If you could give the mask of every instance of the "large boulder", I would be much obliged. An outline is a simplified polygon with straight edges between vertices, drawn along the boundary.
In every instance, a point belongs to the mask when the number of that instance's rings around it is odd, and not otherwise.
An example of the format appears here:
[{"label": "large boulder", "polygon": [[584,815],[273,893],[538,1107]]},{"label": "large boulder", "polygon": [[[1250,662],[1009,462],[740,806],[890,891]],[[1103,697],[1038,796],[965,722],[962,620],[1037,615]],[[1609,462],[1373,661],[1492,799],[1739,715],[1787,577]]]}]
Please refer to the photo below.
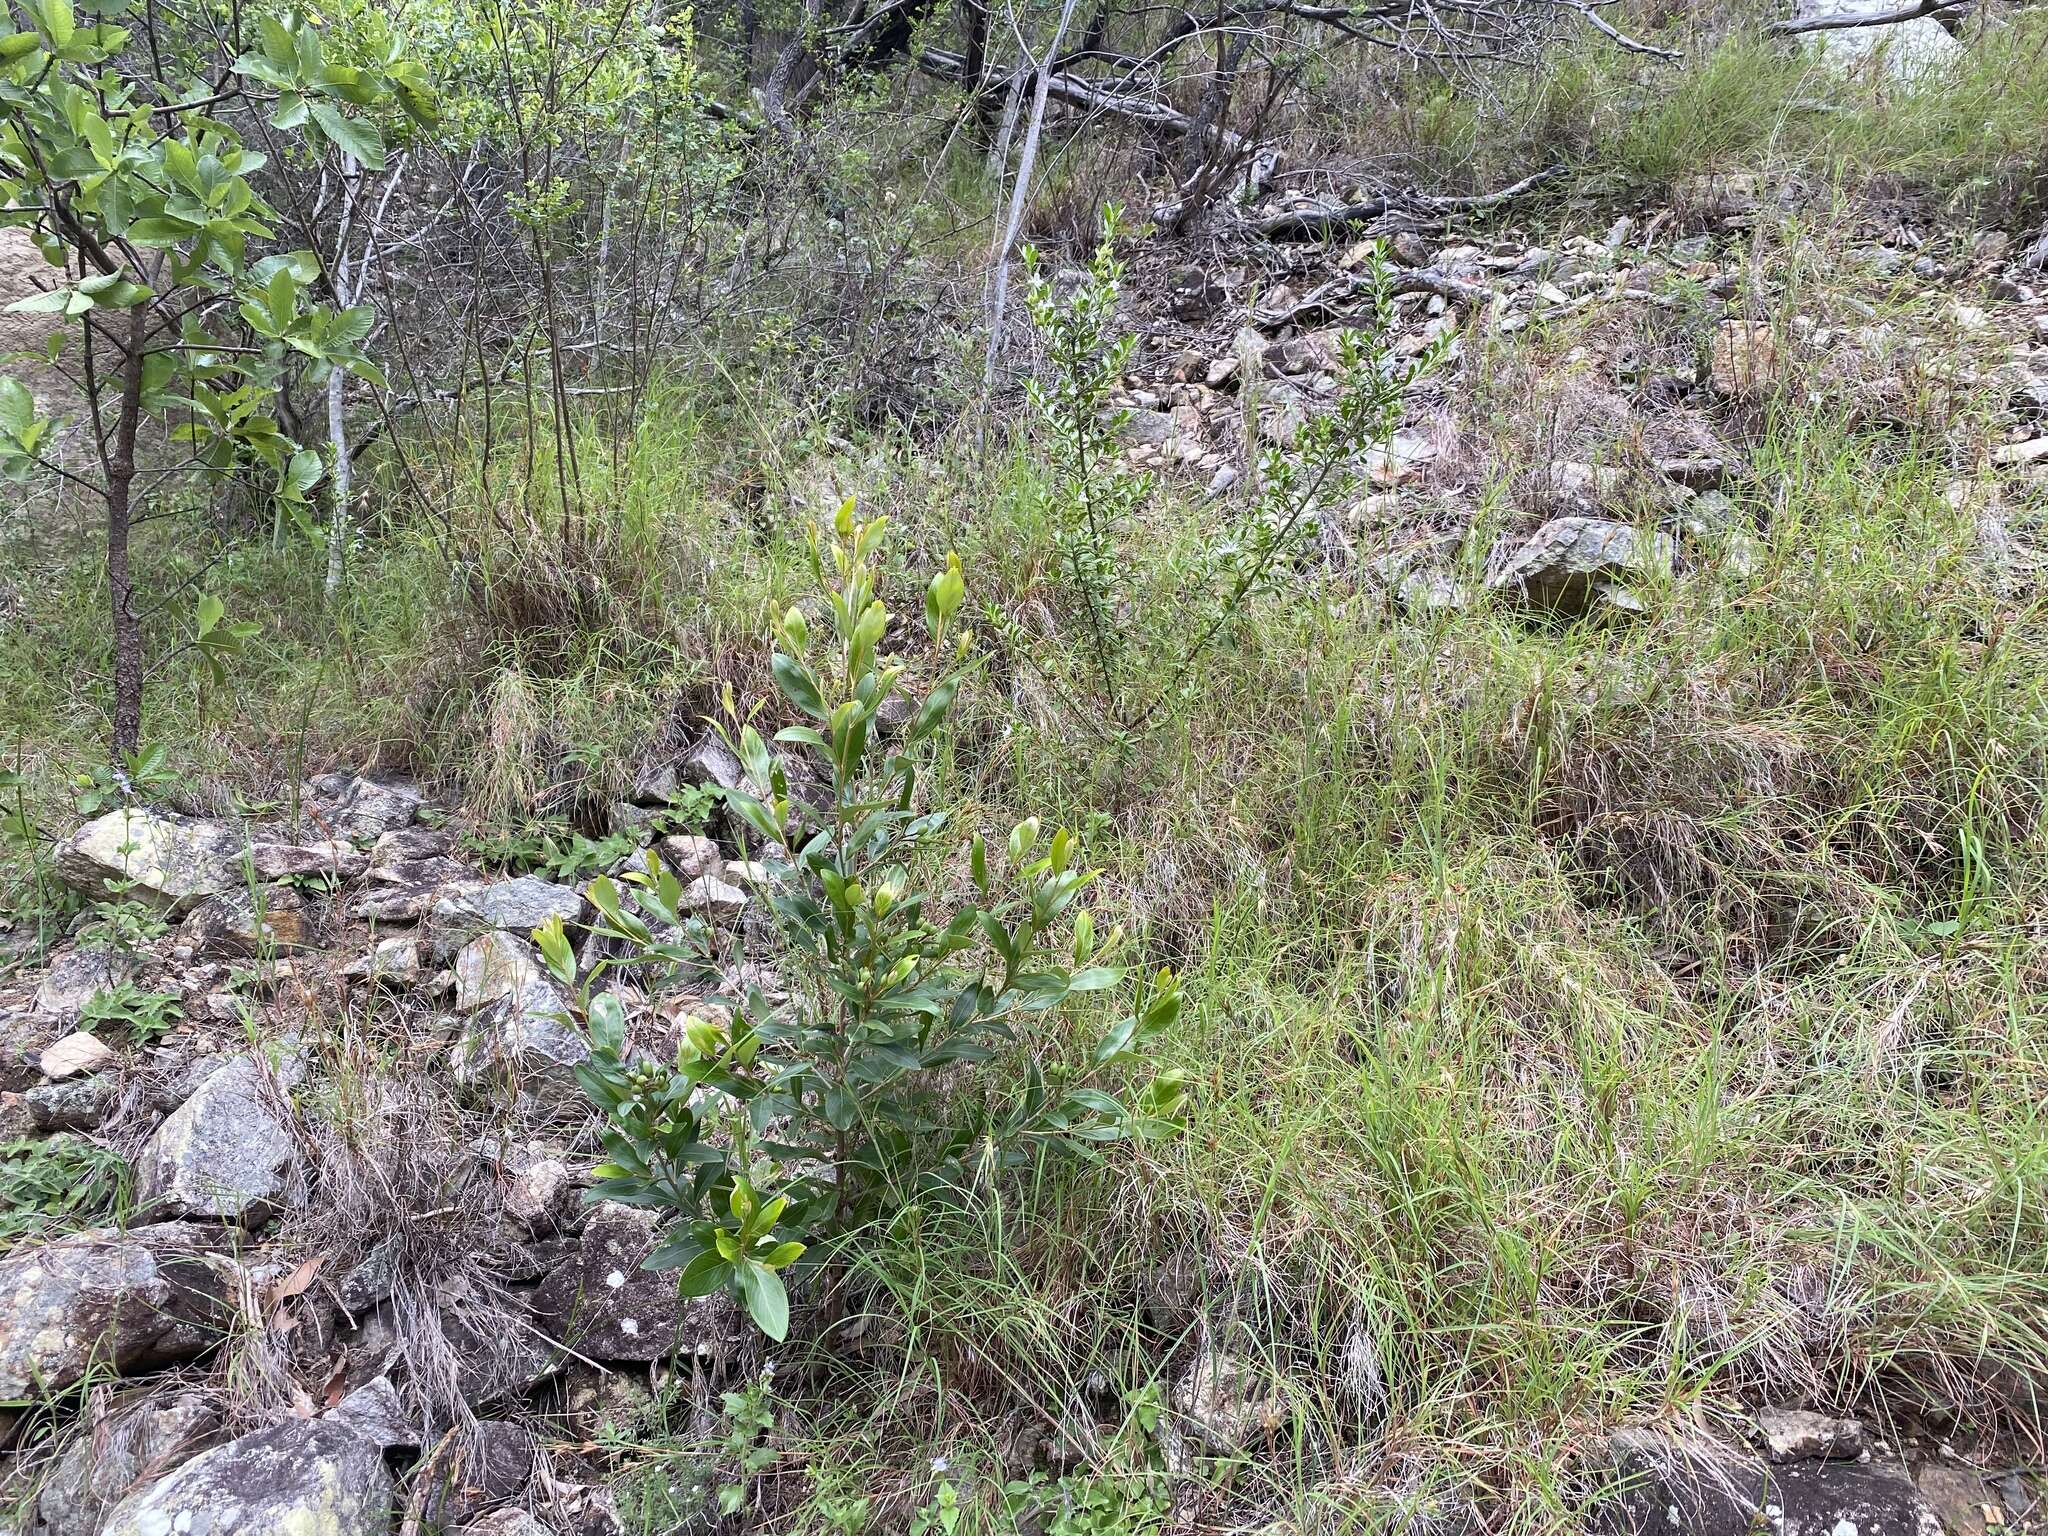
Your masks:
[{"label": "large boulder", "polygon": [[433,904],[424,927],[429,957],[442,962],[475,936],[501,930],[523,937],[557,916],[565,923],[575,923],[583,917],[586,905],[580,893],[535,876],[528,875],[487,882],[470,882],[446,890]]},{"label": "large boulder", "polygon": [[220,1403],[210,1394],[190,1390],[127,1408],[98,1424],[81,1428],[57,1459],[36,1497],[31,1536],[96,1536],[113,1506],[149,1481],[175,1469],[207,1446],[221,1426]]},{"label": "large boulder", "polygon": [[107,1518],[100,1536],[383,1536],[392,1529],[395,1485],[378,1443],[349,1422],[322,1419],[290,1421],[244,1436],[199,1455],[160,1480],[122,1501]]},{"label": "large boulder", "polygon": [[1564,516],[1547,521],[1525,542],[1497,547],[1487,579],[1488,588],[1515,596],[1532,605],[1568,616],[1582,616],[1597,604],[1635,612],[1643,605],[1630,588],[1630,582],[1668,570],[1677,550],[1674,540],[1660,530],[1646,533],[1629,523],[1583,516]]},{"label": "large boulder", "polygon": [[732,1300],[721,1292],[703,1298],[681,1299],[673,1271],[650,1271],[641,1267],[658,1242],[659,1213],[607,1201],[592,1208],[573,1258],[545,1275],[534,1297],[535,1313],[551,1336],[582,1357],[601,1362],[654,1362],[682,1354],[711,1358],[729,1351],[746,1332]]},{"label": "large boulder", "polygon": [[274,1103],[274,1095],[295,1080],[300,1069],[297,1057],[289,1055],[275,1066],[255,1054],[244,1054],[217,1068],[163,1123],[138,1154],[135,1167],[139,1195],[152,1214],[181,1217],[211,1217],[255,1223],[267,1218],[285,1198],[298,1163],[298,1147]]},{"label": "large boulder", "polygon": [[1900,10],[1897,0],[1797,0],[1794,9],[1795,20],[1845,23],[1808,34],[1828,64],[1845,71],[1876,67],[1895,80],[1908,81],[1948,66],[1963,56],[1963,44],[1932,15],[1875,25],[1856,25],[1863,18],[1877,19]]},{"label": "large boulder", "polygon": [[127,1372],[154,1368],[196,1355],[220,1335],[230,1287],[227,1232],[217,1226],[167,1222],[125,1231],[94,1228],[0,1261],[0,1401],[64,1391],[98,1368]]},{"label": "large boulder", "polygon": [[178,817],[142,808],[115,810],[86,823],[55,848],[54,867],[62,880],[90,896],[140,899],[181,912],[207,897],[233,888],[243,882],[239,862],[243,842],[237,830],[223,823]]}]

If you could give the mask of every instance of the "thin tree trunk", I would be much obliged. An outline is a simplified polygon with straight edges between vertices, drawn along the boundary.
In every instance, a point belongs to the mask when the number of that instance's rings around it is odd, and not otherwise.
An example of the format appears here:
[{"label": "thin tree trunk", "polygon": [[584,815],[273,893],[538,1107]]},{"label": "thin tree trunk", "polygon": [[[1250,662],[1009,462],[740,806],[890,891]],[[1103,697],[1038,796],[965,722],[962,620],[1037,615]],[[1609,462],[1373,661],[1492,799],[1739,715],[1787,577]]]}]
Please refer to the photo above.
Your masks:
[{"label": "thin tree trunk", "polygon": [[[338,596],[343,576],[348,533],[351,465],[345,425],[343,371],[337,368],[330,372],[326,386],[327,431],[331,462],[330,472],[331,516],[323,599],[330,606]],[[360,186],[360,173],[356,160],[344,150],[341,163],[342,200],[333,286],[338,300],[345,306],[351,302],[349,275],[349,246],[353,215]]]},{"label": "thin tree trunk", "polygon": [[1023,220],[1050,87],[1051,71],[1075,11],[1077,0],[1065,0],[1058,24],[1038,66],[1036,88],[1008,214],[996,255],[989,339],[985,364],[984,395],[992,393],[995,369],[1007,304],[1009,260]]},{"label": "thin tree trunk", "polygon": [[107,580],[113,643],[113,688],[112,748],[117,760],[132,756],[139,750],[144,669],[141,627],[135,604],[129,566],[132,491],[135,472],[135,451],[142,406],[143,365],[147,339],[148,306],[139,305],[133,309],[122,361],[121,390],[114,448],[107,467]]}]

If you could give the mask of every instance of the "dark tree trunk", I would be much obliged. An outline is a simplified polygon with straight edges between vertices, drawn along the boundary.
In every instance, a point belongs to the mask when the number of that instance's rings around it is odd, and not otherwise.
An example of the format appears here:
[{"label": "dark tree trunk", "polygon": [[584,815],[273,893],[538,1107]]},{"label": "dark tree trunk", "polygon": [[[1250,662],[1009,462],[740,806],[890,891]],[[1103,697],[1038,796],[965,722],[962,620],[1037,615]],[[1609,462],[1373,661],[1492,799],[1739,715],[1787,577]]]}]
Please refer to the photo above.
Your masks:
[{"label": "dark tree trunk", "polygon": [[120,402],[113,450],[107,465],[107,577],[113,644],[113,692],[112,747],[117,760],[137,753],[140,739],[143,668],[142,636],[129,569],[129,549],[136,441],[140,418],[147,306],[134,308],[122,360]]}]

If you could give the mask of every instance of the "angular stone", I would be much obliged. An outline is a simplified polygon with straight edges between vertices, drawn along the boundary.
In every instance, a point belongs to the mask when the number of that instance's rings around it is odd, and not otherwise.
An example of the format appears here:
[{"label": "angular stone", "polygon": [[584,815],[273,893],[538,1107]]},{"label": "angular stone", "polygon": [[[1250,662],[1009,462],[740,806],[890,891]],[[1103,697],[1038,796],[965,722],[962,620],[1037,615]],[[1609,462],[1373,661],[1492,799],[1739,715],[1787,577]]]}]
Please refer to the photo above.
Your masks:
[{"label": "angular stone", "polygon": [[663,861],[680,882],[688,883],[704,875],[717,873],[722,860],[718,844],[708,837],[681,833],[664,836],[657,845]]},{"label": "angular stone", "polygon": [[326,877],[337,884],[359,878],[369,868],[370,856],[341,838],[310,843],[256,841],[250,845],[247,856],[253,873],[259,880],[270,881],[307,877]]},{"label": "angular stone", "polygon": [[383,1536],[392,1529],[394,1484],[380,1447],[349,1424],[321,1419],[289,1421],[242,1437],[196,1456],[166,1477],[119,1503],[109,1516],[100,1536],[355,1536]]},{"label": "angular stone", "polygon": [[464,1034],[453,1049],[452,1072],[458,1084],[473,1094],[509,1088],[523,1104],[542,1112],[579,1113],[586,1109],[572,1069],[589,1057],[588,1043],[569,1020],[568,1001],[548,982],[532,982],[516,994],[504,996],[478,1010],[467,1022]]},{"label": "angular stone", "polygon": [[575,1185],[571,1170],[560,1158],[539,1158],[515,1177],[506,1192],[504,1206],[506,1213],[530,1231],[545,1232],[554,1230],[566,1222],[575,1205]]},{"label": "angular stone", "polygon": [[744,770],[734,753],[715,733],[707,731],[700,736],[677,763],[677,774],[680,783],[701,787],[714,786],[730,789],[740,788],[744,781]]},{"label": "angular stone", "polygon": [[44,1536],[95,1536],[112,1506],[149,1482],[175,1469],[207,1446],[221,1426],[221,1409],[210,1393],[182,1392],[160,1401],[152,1400],[116,1413],[103,1422],[82,1427],[61,1454],[36,1497],[35,1512]]},{"label": "angular stone", "polygon": [[1864,1430],[1858,1421],[1803,1410],[1767,1407],[1757,1410],[1756,1422],[1770,1460],[1780,1462],[1804,1459],[1856,1459],[1864,1449]]},{"label": "angular stone", "polygon": [[74,1023],[93,998],[139,976],[142,967],[139,958],[116,952],[74,948],[57,955],[35,995],[33,1006],[35,1013],[64,1024]]},{"label": "angular stone", "polygon": [[1512,594],[1536,606],[1571,616],[1583,614],[1598,601],[1630,611],[1642,606],[1627,587],[1628,580],[1667,570],[1676,553],[1676,543],[1661,530],[1645,535],[1634,526],[1606,519],[1570,516],[1551,519],[1523,544],[1498,547],[1487,578],[1488,588]]},{"label": "angular stone", "polygon": [[447,857],[454,848],[454,838],[445,830],[420,826],[409,826],[385,832],[376,839],[370,852],[369,863],[371,869],[388,869],[394,866]]},{"label": "angular stone", "polygon": [[192,946],[195,953],[205,958],[241,958],[317,947],[303,895],[289,886],[271,885],[253,892],[245,888],[228,891],[206,898],[194,907],[179,929],[179,940]]},{"label": "angular stone", "polygon": [[0,1260],[0,1400],[63,1392],[100,1367],[127,1374],[193,1357],[221,1336],[229,1285],[222,1262],[210,1256],[226,1253],[231,1239],[219,1226],[168,1222],[128,1230],[92,1229]]},{"label": "angular stone", "polygon": [[351,839],[371,839],[412,824],[424,797],[415,787],[399,783],[383,783],[353,774],[331,773],[308,781],[301,811],[330,835]]},{"label": "angular stone", "polygon": [[424,971],[418,940],[403,936],[395,936],[378,940],[369,951],[344,967],[341,974],[346,977],[403,989],[417,982]]},{"label": "angular stone", "polygon": [[1650,1430],[1623,1430],[1608,1439],[1614,1481],[1594,1513],[1593,1528],[1610,1536],[1636,1536],[1675,1531],[1701,1536],[1859,1536],[1941,1536],[1940,1524],[1902,1467],[1890,1464],[1807,1460],[1770,1467],[1736,1448],[1697,1438],[1680,1440]]},{"label": "angular stone", "polygon": [[708,873],[692,881],[681,892],[679,906],[681,910],[706,912],[718,915],[735,915],[745,910],[749,900],[746,891]]},{"label": "angular stone", "polygon": [[457,1010],[468,1012],[547,984],[547,973],[535,948],[522,939],[503,932],[487,932],[463,944],[453,957]]},{"label": "angular stone", "polygon": [[91,1130],[97,1128],[113,1110],[118,1098],[118,1089],[112,1073],[100,1074],[38,1085],[29,1089],[24,1096],[35,1129],[46,1132]]},{"label": "angular stone", "polygon": [[426,953],[431,961],[444,961],[478,934],[500,931],[524,937],[554,917],[571,924],[582,919],[586,905],[580,893],[533,875],[494,881],[470,883],[448,890],[433,904],[425,924]]},{"label": "angular stone", "polygon": [[468,868],[447,857],[433,856],[422,859],[371,866],[365,889],[352,906],[356,916],[370,921],[411,922],[423,917],[448,889],[471,882],[475,877]]},{"label": "angular stone", "polygon": [[137,807],[110,812],[82,826],[55,849],[54,866],[61,879],[90,896],[143,900],[178,912],[243,882],[239,864],[242,841],[237,831],[222,823],[181,818]]},{"label": "angular stone", "polygon": [[38,1063],[42,1075],[51,1082],[61,1082],[65,1079],[104,1071],[118,1062],[117,1056],[105,1043],[92,1034],[80,1032],[65,1036],[41,1052]]},{"label": "angular stone", "polygon": [[186,1101],[165,1120],[136,1157],[137,1192],[151,1213],[257,1222],[268,1217],[285,1196],[300,1158],[295,1140],[271,1104],[273,1072],[281,1090],[300,1070],[294,1057],[273,1068],[253,1054],[234,1057],[210,1075]]}]

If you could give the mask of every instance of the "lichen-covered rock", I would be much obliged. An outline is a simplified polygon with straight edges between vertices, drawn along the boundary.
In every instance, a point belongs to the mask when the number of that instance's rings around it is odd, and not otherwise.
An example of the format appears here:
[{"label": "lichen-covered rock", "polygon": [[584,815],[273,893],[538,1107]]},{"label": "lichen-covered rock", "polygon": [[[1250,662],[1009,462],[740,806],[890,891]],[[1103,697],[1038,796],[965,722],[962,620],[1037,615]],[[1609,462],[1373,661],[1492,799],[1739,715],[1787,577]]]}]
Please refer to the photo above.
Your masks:
[{"label": "lichen-covered rock", "polygon": [[109,1511],[121,1500],[154,1479],[176,1469],[205,1447],[221,1427],[220,1403],[207,1392],[180,1392],[166,1399],[148,1401],[116,1413],[102,1423],[81,1427],[52,1467],[36,1498],[31,1536],[97,1536]]},{"label": "lichen-covered rock", "polygon": [[111,1112],[118,1098],[117,1086],[111,1072],[37,1085],[29,1089],[23,1097],[35,1129],[43,1132],[89,1130],[97,1128]]},{"label": "lichen-covered rock", "polygon": [[413,1508],[408,1517],[425,1530],[487,1530],[499,1515],[513,1514],[528,1519],[523,1510],[500,1508],[522,1499],[533,1478],[537,1443],[531,1431],[521,1424],[505,1420],[483,1420],[470,1432],[454,1431],[444,1438],[422,1463],[414,1482]]},{"label": "lichen-covered rock", "polygon": [[1862,1426],[1856,1419],[1844,1419],[1810,1411],[1766,1406],[1756,1411],[1758,1430],[1770,1459],[1776,1462],[1810,1459],[1856,1459],[1864,1449],[1865,1439]]},{"label": "lichen-covered rock", "polygon": [[216,1069],[163,1123],[136,1157],[137,1192],[152,1214],[212,1217],[254,1222],[267,1218],[285,1198],[300,1155],[293,1137],[273,1103],[273,1095],[297,1079],[298,1059],[289,1055],[275,1066],[252,1054],[244,1054]]},{"label": "lichen-covered rock", "polygon": [[1569,616],[1583,615],[1597,603],[1630,611],[1639,610],[1642,602],[1630,591],[1628,582],[1668,570],[1676,552],[1675,541],[1659,530],[1647,534],[1630,524],[1600,518],[1568,516],[1551,519],[1520,545],[1507,544],[1497,549],[1486,581],[1489,588],[1516,596],[1535,606]]},{"label": "lichen-covered rock", "polygon": [[723,1291],[704,1298],[680,1298],[673,1272],[648,1271],[641,1266],[657,1244],[658,1213],[609,1202],[592,1207],[574,1258],[545,1275],[534,1297],[535,1311],[551,1335],[582,1356],[601,1362],[653,1362],[683,1353],[711,1359],[728,1351],[746,1335],[737,1310]]},{"label": "lichen-covered rock", "polygon": [[139,807],[112,811],[83,825],[55,849],[54,868],[66,883],[95,898],[119,895],[181,912],[206,897],[234,888],[243,881],[238,862],[243,840],[235,829],[223,823],[177,817]]},{"label": "lichen-covered rock", "polygon": [[453,1052],[452,1070],[457,1083],[472,1093],[504,1093],[533,1110],[550,1113],[579,1111],[584,1105],[572,1070],[589,1055],[587,1042],[570,1021],[567,1000],[549,981],[535,980],[479,1009],[468,1019]]},{"label": "lichen-covered rock", "polygon": [[437,855],[416,859],[372,864],[363,890],[351,908],[358,918],[380,922],[415,922],[425,915],[447,890],[473,880],[472,871],[451,858]]},{"label": "lichen-covered rock", "polygon": [[502,1000],[516,998],[534,989],[538,1000],[548,985],[548,975],[535,948],[524,940],[503,932],[487,932],[468,941],[455,952],[452,964],[458,1010],[468,1012]]},{"label": "lichen-covered rock", "polygon": [[126,1372],[152,1368],[196,1355],[218,1336],[229,1286],[224,1258],[230,1238],[218,1227],[168,1221],[127,1231],[94,1228],[0,1261],[0,1400],[64,1391],[96,1368]]},{"label": "lichen-covered rock", "polygon": [[572,924],[583,917],[586,903],[578,892],[529,874],[502,880],[466,883],[443,892],[431,908],[425,926],[426,949],[431,960],[444,961],[477,935],[499,931],[523,937],[553,917]]},{"label": "lichen-covered rock", "polygon": [[379,1446],[346,1423],[303,1419],[276,1425],[209,1450],[115,1507],[100,1536],[382,1536],[392,1528],[394,1483]]},{"label": "lichen-covered rock", "polygon": [[140,975],[141,963],[137,957],[111,951],[75,948],[57,955],[39,986],[32,1005],[36,1014],[62,1024],[74,1024],[87,1004],[103,992],[110,991]]}]

